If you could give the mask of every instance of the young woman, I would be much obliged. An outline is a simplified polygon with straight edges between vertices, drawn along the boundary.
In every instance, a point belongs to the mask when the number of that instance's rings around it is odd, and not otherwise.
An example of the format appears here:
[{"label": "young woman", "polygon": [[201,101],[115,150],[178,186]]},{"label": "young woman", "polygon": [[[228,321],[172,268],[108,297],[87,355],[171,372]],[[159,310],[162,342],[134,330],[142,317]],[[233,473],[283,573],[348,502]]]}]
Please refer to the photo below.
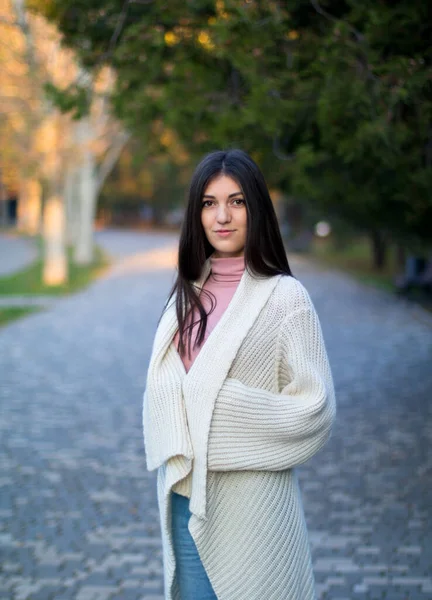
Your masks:
[{"label": "young woman", "polygon": [[247,154],[239,150],[212,152],[198,165],[193,176],[179,244],[178,275],[158,325],[149,366],[143,406],[144,437],[148,470],[158,469],[157,488],[162,532],[165,600],[309,600],[315,598],[311,559],[300,493],[294,468],[314,455],[328,439],[335,416],[335,398],[333,380],[319,320],[307,290],[291,273],[267,186],[258,167]]}]

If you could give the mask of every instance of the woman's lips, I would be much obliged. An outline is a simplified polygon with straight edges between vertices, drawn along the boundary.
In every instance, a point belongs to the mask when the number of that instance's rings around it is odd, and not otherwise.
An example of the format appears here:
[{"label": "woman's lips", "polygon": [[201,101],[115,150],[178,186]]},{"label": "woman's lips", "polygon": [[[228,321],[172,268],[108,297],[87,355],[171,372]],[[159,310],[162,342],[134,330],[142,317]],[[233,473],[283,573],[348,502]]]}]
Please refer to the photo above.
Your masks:
[{"label": "woman's lips", "polygon": [[216,234],[222,237],[226,237],[235,232],[233,231],[235,230],[218,230],[220,231],[216,231]]}]

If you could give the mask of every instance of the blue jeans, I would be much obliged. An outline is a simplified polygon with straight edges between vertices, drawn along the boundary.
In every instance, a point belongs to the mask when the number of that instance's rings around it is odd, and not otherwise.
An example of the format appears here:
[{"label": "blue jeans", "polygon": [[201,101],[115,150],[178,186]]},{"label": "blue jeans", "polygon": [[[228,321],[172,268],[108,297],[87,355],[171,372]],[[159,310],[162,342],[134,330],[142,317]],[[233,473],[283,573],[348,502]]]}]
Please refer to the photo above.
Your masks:
[{"label": "blue jeans", "polygon": [[218,600],[216,596],[200,558],[194,541],[188,529],[188,523],[191,513],[189,510],[189,499],[172,491],[172,533],[176,565],[176,572],[180,593],[181,600]]}]

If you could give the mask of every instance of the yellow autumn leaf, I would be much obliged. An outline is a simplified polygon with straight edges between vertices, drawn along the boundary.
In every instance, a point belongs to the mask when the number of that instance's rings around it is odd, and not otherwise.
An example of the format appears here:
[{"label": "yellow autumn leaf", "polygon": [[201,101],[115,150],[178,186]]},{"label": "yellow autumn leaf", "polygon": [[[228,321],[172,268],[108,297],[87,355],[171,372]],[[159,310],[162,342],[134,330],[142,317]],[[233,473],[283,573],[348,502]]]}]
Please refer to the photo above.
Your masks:
[{"label": "yellow autumn leaf", "polygon": [[211,50],[215,48],[214,44],[211,39],[209,34],[205,31],[201,31],[198,36],[198,42],[207,50]]},{"label": "yellow autumn leaf", "polygon": [[165,33],[164,38],[165,43],[169,46],[171,46],[175,45],[179,42],[179,38],[173,31],[169,31]]}]

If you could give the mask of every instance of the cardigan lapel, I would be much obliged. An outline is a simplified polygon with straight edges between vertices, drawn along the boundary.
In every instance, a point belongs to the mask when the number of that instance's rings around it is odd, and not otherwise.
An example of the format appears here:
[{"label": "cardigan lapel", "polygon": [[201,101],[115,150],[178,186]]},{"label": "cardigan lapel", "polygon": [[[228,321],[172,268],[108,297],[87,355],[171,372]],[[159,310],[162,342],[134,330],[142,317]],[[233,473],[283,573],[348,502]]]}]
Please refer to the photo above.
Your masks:
[{"label": "cardigan lapel", "polygon": [[[178,328],[175,300],[175,296],[174,296],[162,316],[157,330],[153,346],[155,351],[154,360],[158,359],[161,360],[167,351],[171,343]],[[200,278],[193,283],[201,289],[210,273],[211,267],[210,256],[205,262],[203,266]],[[153,359],[149,366],[153,364]]]},{"label": "cardigan lapel", "polygon": [[[279,280],[280,276],[267,277],[258,279],[252,276],[245,267],[244,272],[235,292],[227,308],[201,348],[188,373],[182,366],[181,358],[176,348],[175,351],[181,364],[180,369],[186,378],[199,367],[202,357],[206,355],[208,346],[216,359],[215,351],[219,350],[221,360],[218,364],[222,366],[223,358],[233,357],[225,367],[227,372],[244,338]],[[168,350],[178,329],[178,325],[175,302],[175,298],[172,298],[161,319],[154,342],[154,353],[149,367],[162,359]],[[228,338],[236,338],[230,340],[230,348],[226,348],[225,344],[214,347],[217,342],[212,341],[215,333],[223,327],[228,334]],[[200,278],[193,283],[199,288],[202,288],[211,270],[210,256],[204,263]],[[231,336],[229,331],[236,323],[238,327],[238,332]],[[227,323],[224,327],[225,320]]]},{"label": "cardigan lapel", "polygon": [[[183,457],[183,477],[191,467],[190,462],[194,455],[192,442],[190,438],[182,386],[186,371],[172,340],[178,325],[177,321],[175,301],[175,296],[164,311],[160,319],[155,335],[147,374],[146,385],[143,402],[143,426],[147,468],[151,470],[158,468],[174,456]],[[203,284],[210,268],[210,260],[204,265],[199,283]]]},{"label": "cardigan lapel", "polygon": [[215,401],[238,351],[243,341],[266,303],[282,275],[257,279],[245,269],[238,286],[227,308],[205,342],[187,374],[183,379],[183,392],[188,420],[188,424],[194,452],[194,464],[192,474],[192,492],[190,502],[190,511],[200,518],[206,519],[207,446],[210,427]]}]

